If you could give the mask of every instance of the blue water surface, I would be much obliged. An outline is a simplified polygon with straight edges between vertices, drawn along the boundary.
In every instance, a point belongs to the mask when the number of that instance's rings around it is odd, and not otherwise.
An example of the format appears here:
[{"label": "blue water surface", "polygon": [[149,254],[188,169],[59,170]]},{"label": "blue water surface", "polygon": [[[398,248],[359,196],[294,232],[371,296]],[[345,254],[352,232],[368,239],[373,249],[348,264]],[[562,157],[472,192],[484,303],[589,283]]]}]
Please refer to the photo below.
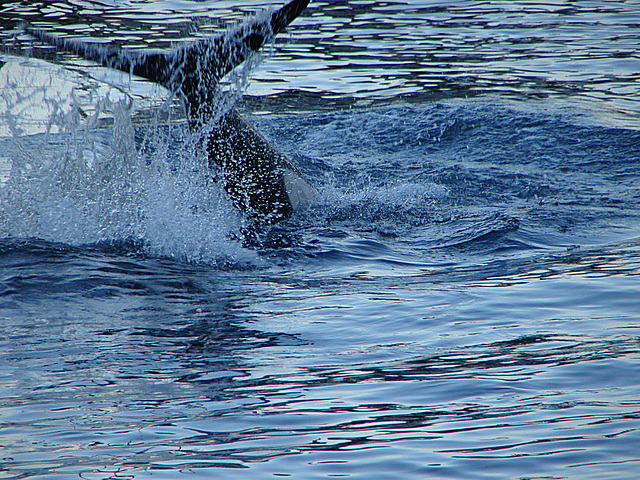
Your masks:
[{"label": "blue water surface", "polygon": [[[168,47],[164,42],[217,30],[210,17],[232,22],[255,7],[249,2],[60,2],[47,6],[16,2],[3,9],[3,125],[0,156],[0,478],[243,478],[630,479],[640,475],[640,146],[637,47],[632,39],[638,13],[632,2],[385,2],[314,2],[252,75],[250,85],[236,106],[257,129],[293,161],[318,190],[317,201],[278,226],[254,229],[207,177],[186,138],[179,107],[139,80],[118,77],[70,56],[20,63],[20,52],[42,58],[39,45],[13,43],[7,12],[70,35],[124,38],[134,46]],[[42,105],[66,106],[61,92],[72,83],[85,116],[60,115]],[[43,68],[56,84],[37,83]]]}]

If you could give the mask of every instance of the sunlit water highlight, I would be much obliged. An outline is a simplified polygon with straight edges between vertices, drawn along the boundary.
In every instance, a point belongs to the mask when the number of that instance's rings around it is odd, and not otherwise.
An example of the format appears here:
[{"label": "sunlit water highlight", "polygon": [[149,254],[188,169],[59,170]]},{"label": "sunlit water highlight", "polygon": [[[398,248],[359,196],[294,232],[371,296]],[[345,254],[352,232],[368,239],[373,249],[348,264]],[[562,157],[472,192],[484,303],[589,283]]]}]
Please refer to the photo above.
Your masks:
[{"label": "sunlit water highlight", "polygon": [[[2,4],[5,79],[10,65],[32,73],[0,84],[5,109],[0,140],[0,477],[5,478],[369,478],[519,478],[627,479],[639,476],[640,418],[640,223],[638,102],[637,9],[632,2],[461,2],[315,2],[256,71],[240,107],[255,126],[299,166],[322,194],[319,202],[284,224],[243,237],[247,223],[211,179],[184,128],[180,108],[156,88],[33,44],[26,37],[10,40],[16,11],[36,25],[73,35],[120,39],[133,46],[166,47],[168,42],[220,29],[206,21],[210,15],[230,22],[253,8],[249,2],[145,2]],[[14,54],[21,52],[59,60],[74,72],[30,58],[31,71]]]}]

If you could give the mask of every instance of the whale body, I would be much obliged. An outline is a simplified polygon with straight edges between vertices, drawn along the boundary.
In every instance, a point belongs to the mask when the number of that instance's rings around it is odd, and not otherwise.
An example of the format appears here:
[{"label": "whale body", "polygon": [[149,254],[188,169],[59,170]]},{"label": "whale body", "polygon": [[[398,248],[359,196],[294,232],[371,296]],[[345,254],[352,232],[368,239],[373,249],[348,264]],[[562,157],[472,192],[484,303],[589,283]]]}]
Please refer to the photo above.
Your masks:
[{"label": "whale body", "polygon": [[230,28],[222,34],[200,40],[167,52],[124,51],[118,47],[68,39],[25,25],[25,31],[39,40],[107,67],[142,77],[166,88],[183,100],[191,132],[202,134],[210,165],[221,173],[223,186],[236,207],[259,223],[268,225],[289,218],[298,204],[306,202],[315,195],[315,190],[292,164],[233,109],[218,118],[220,114],[216,109],[216,97],[221,79],[281,32],[307,7],[309,0],[293,0],[281,8],[256,16]]}]

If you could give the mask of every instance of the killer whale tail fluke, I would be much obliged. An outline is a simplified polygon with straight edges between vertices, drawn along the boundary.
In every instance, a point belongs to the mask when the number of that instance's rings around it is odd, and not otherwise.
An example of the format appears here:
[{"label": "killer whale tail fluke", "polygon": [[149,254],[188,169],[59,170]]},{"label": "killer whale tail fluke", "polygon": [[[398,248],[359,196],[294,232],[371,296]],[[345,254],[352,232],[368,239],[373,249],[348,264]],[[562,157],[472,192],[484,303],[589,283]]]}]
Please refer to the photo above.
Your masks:
[{"label": "killer whale tail fluke", "polygon": [[128,52],[114,46],[106,44],[87,42],[62,37],[24,23],[23,30],[30,35],[44,43],[54,46],[56,50],[72,53],[87,60],[93,61],[104,66],[143,77],[155,82],[153,71],[163,71],[169,66],[169,53]]},{"label": "killer whale tail fluke", "polygon": [[310,1],[311,0],[294,0],[272,13],[271,18],[271,25],[273,33],[276,34],[280,33],[294,20],[306,9]]},{"label": "killer whale tail fluke", "polygon": [[125,50],[111,45],[81,41],[62,37],[24,24],[24,31],[41,41],[55,46],[59,50],[66,51],[108,67],[139,76],[159,84],[177,93],[181,93],[187,96],[193,95],[194,85],[191,77],[198,74],[201,82],[207,82],[206,89],[211,90],[223,77],[288,26],[296,18],[303,12],[311,0],[293,0],[281,8],[255,16],[232,27],[222,34],[210,37],[182,46],[171,52],[151,52],[140,50]]},{"label": "killer whale tail fluke", "polygon": [[292,0],[281,8],[260,13],[233,26],[220,35],[213,36],[184,45],[172,51],[154,52],[139,50],[124,50],[114,46],[68,39],[25,25],[25,31],[36,38],[57,48],[109,67],[142,77],[167,88],[182,99],[185,105],[190,129],[206,136],[205,145],[209,155],[209,163],[221,171],[225,188],[236,206],[263,224],[271,224],[290,217],[295,206],[292,197],[312,197],[300,193],[315,191],[298,173],[294,166],[275,149],[235,112],[220,112],[217,104],[218,86],[221,79],[286,28],[307,6],[310,0]]}]

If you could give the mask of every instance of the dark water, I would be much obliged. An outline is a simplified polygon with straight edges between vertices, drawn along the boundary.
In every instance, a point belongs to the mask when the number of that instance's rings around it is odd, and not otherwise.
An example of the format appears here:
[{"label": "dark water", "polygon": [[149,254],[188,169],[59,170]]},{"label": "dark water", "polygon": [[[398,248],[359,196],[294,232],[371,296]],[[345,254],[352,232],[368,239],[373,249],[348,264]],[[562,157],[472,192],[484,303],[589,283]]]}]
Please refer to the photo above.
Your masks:
[{"label": "dark water", "polygon": [[[180,118],[168,128],[162,92],[14,37],[9,19],[19,14],[35,23],[76,35],[126,39],[130,45],[161,47],[194,31],[212,32],[208,15],[231,21],[252,8],[250,3],[148,2],[3,3],[4,66],[1,70],[0,217],[0,478],[273,478],[630,479],[640,475],[640,161],[637,31],[640,12],[635,2],[315,2],[253,75],[246,95],[238,105],[261,132],[294,161],[320,191],[321,200],[282,224],[243,239],[244,220],[199,170],[199,161],[184,143]],[[32,59],[28,69],[15,55],[17,51],[53,59],[81,73],[63,72]],[[126,96],[134,100],[126,109],[117,101]]]}]

